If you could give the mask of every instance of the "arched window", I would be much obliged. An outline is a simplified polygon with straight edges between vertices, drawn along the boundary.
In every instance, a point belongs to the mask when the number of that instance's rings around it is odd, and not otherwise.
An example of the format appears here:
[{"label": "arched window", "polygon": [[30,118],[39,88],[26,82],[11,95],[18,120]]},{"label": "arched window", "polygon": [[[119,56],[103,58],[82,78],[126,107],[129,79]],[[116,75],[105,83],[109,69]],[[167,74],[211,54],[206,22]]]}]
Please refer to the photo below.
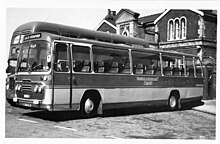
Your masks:
[{"label": "arched window", "polygon": [[180,26],[179,19],[176,19],[175,22],[175,38],[173,38],[177,40],[180,39]]},{"label": "arched window", "polygon": [[186,37],[186,19],[187,18],[183,17],[181,19],[181,39],[185,39]]},{"label": "arched window", "polygon": [[168,26],[168,40],[173,40],[174,38],[174,24],[172,18],[170,21],[169,19]]},{"label": "arched window", "polygon": [[184,17],[179,18],[175,18],[175,21],[174,19],[170,19],[167,24],[167,39],[168,41],[175,40],[186,39],[187,24],[186,17],[182,16]]},{"label": "arched window", "polygon": [[124,27],[121,35],[126,36],[130,36],[129,30],[129,28],[130,30],[129,25],[125,25]]}]

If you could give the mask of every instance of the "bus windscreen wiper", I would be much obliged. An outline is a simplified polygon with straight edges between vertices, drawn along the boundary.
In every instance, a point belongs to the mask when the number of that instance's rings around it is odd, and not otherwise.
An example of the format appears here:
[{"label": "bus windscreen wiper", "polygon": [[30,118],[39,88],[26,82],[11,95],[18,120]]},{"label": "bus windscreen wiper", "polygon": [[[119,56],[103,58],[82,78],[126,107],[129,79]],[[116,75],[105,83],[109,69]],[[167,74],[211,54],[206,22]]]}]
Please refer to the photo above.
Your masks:
[{"label": "bus windscreen wiper", "polygon": [[43,67],[43,65],[41,64],[37,64],[39,65],[36,65],[30,69],[32,71],[36,69],[37,70],[38,69],[42,69]]}]

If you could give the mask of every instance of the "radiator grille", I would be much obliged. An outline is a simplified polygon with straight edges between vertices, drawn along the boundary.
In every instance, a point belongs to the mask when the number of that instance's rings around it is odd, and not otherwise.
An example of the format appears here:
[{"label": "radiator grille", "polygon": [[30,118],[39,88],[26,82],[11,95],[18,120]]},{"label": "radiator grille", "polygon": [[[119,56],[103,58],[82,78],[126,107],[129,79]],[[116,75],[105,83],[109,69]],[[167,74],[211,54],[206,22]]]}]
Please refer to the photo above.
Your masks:
[{"label": "radiator grille", "polygon": [[22,87],[22,91],[32,91],[32,85],[30,84],[23,84]]}]

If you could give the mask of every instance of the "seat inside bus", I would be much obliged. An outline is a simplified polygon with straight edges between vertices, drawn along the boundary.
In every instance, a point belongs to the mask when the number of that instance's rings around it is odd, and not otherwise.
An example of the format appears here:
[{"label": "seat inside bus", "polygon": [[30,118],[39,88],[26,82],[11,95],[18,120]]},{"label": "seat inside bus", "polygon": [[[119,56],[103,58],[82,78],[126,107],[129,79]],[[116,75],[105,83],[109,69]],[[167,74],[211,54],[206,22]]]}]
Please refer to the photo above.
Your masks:
[{"label": "seat inside bus", "polygon": [[130,63],[128,63],[124,66],[124,70],[122,70],[122,73],[127,74],[131,73],[130,72]]},{"label": "seat inside bus", "polygon": [[155,70],[153,65],[149,65],[148,64],[147,69],[145,73],[145,74],[152,75],[155,73]]},{"label": "seat inside bus", "polygon": [[161,75],[161,67],[157,67],[155,70],[155,75]]},{"label": "seat inside bus", "polygon": [[91,64],[89,60],[85,60],[83,63],[83,68],[82,66],[81,72],[90,72],[90,68]]},{"label": "seat inside bus", "polygon": [[118,62],[112,62],[111,67],[109,70],[109,73],[118,73],[119,71],[119,69]]},{"label": "seat inside bus", "polygon": [[173,67],[166,67],[165,70],[164,74],[168,76],[172,76],[173,74]]},{"label": "seat inside bus", "polygon": [[144,68],[143,64],[138,64],[136,67],[135,74],[143,74],[144,72]]},{"label": "seat inside bus", "polygon": [[173,68],[173,75],[176,76],[181,76],[182,74],[182,69],[177,67]]},{"label": "seat inside bus", "polygon": [[73,70],[76,72],[80,72],[83,66],[83,63],[79,60],[78,60],[74,62],[73,65]]},{"label": "seat inside bus", "polygon": [[105,71],[105,65],[103,61],[99,62],[97,62],[98,69],[97,70],[98,73],[104,73]]}]

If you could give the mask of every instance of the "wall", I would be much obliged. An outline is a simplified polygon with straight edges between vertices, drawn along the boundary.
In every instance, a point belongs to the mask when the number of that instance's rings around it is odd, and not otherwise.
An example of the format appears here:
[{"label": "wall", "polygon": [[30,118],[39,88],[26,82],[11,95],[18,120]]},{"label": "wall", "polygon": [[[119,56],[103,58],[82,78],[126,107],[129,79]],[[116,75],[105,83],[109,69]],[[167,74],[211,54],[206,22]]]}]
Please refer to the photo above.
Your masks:
[{"label": "wall", "polygon": [[215,19],[214,18],[206,17],[205,15],[204,19],[205,23],[205,37],[208,39],[216,40],[217,34],[217,23]]}]

